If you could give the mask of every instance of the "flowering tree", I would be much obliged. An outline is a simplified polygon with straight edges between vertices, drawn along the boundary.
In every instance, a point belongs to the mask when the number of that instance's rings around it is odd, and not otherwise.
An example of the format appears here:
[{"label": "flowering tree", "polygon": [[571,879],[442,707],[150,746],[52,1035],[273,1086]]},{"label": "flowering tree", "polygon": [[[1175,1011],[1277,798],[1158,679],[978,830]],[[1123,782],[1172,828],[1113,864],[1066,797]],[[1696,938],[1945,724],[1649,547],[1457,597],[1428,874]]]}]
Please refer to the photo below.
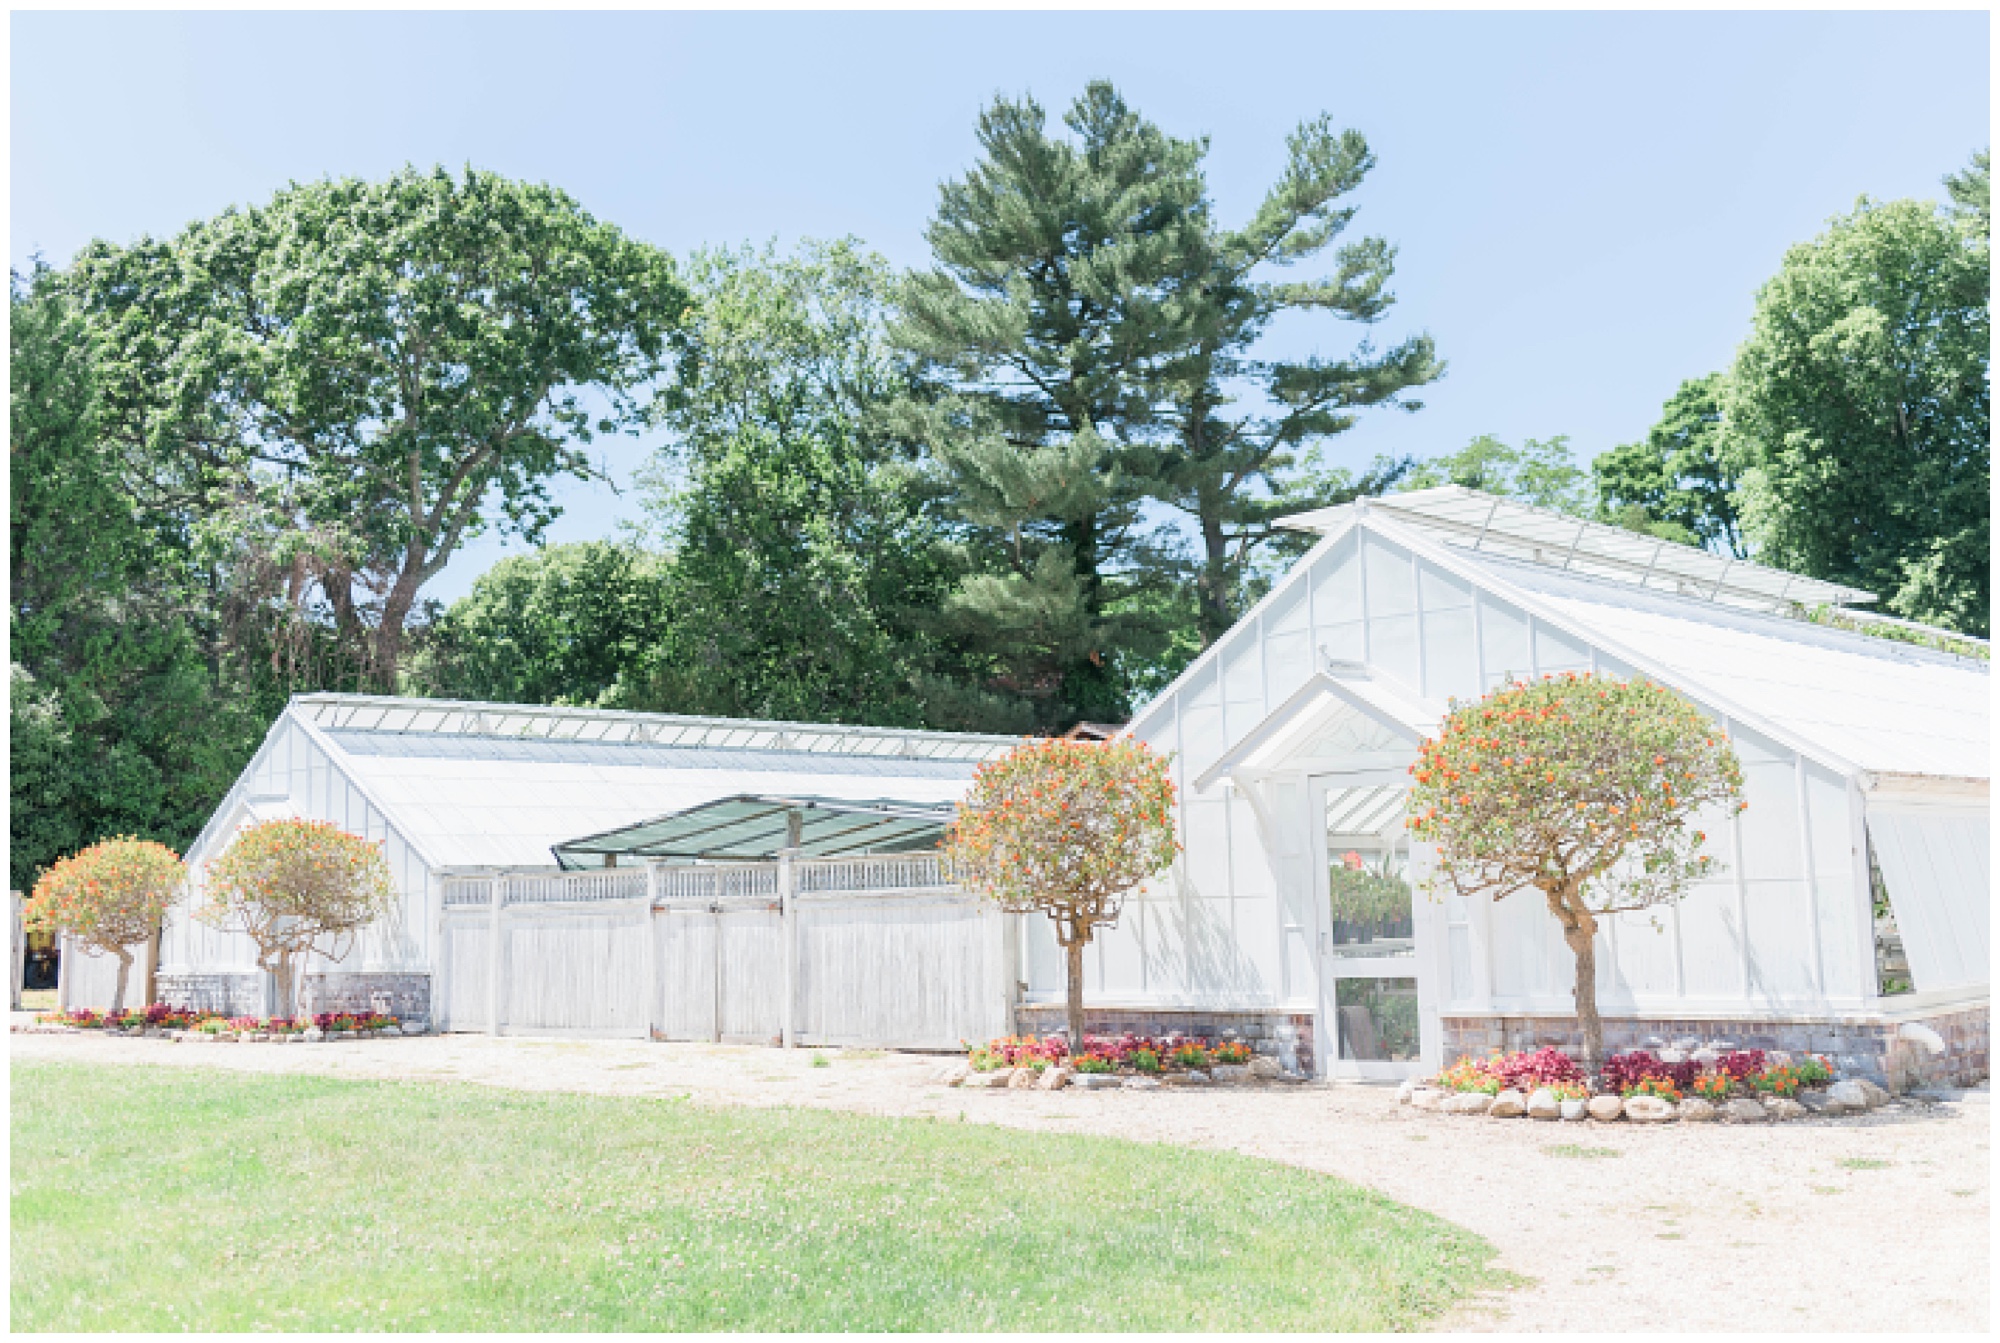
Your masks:
[{"label": "flowering tree", "polygon": [[119,965],[111,1012],[121,1012],[133,957],[129,947],[152,938],[186,877],[186,868],[176,853],[161,844],[127,837],[104,840],[54,864],[38,880],[24,910],[24,926],[32,931],[66,932],[95,954],[115,955]]},{"label": "flowering tree", "polygon": [[1175,793],[1165,759],[1132,738],[1099,743],[1058,740],[1034,740],[979,768],[943,846],[956,880],[1013,913],[1042,912],[1053,921],[1067,960],[1067,1017],[1071,1047],[1080,1049],[1084,1037],[1083,950],[1099,927],[1115,926],[1126,892],[1170,866],[1177,848],[1171,811]]},{"label": "flowering tree", "polygon": [[380,843],[354,836],[325,821],[283,818],[248,826],[206,869],[208,891],[200,916],[216,927],[245,931],[259,949],[258,965],[277,977],[278,1015],[294,1016],[294,968],[299,959],[312,950],[339,961],[349,948],[342,942],[394,909],[397,893]]},{"label": "flowering tree", "polygon": [[1530,886],[1542,892],[1575,958],[1575,999],[1587,1066],[1595,1069],[1602,1058],[1602,1028],[1596,1008],[1594,938],[1601,916],[1671,903],[1716,865],[1702,850],[1707,836],[1689,823],[1697,810],[1720,803],[1741,810],[1741,770],[1733,752],[1714,726],[1688,702],[1652,682],[1568,674],[1532,683],[1509,683],[1477,703],[1454,704],[1436,738],[1422,743],[1409,804],[1411,835],[1437,846],[1436,876],[1459,895],[1499,898]]}]

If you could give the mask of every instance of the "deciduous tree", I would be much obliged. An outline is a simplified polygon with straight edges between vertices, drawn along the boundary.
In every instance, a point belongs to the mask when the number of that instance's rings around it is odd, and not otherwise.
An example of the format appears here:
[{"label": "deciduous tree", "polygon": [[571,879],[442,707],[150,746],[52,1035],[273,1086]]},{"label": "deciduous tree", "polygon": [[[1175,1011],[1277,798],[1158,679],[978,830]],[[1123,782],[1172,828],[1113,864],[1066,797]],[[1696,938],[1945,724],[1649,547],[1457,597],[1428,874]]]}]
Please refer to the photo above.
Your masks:
[{"label": "deciduous tree", "polygon": [[1540,892],[1575,958],[1575,1001],[1588,1067],[1602,1060],[1602,1029],[1596,1003],[1595,937],[1601,918],[1614,913],[1650,909],[1677,900],[1693,882],[1717,869],[1694,818],[1704,809],[1741,810],[1741,769],[1725,737],[1697,708],[1655,683],[1573,674],[1529,683],[1508,683],[1476,703],[1454,704],[1435,737],[1422,742],[1409,800],[1409,834],[1436,847],[1432,884],[1459,896],[1498,899],[1529,889]]},{"label": "deciduous tree", "polygon": [[978,768],[943,848],[956,880],[1013,913],[1043,913],[1052,920],[1067,966],[1067,1019],[1072,1050],[1080,1050],[1084,1037],[1083,952],[1098,930],[1116,925],[1127,892],[1169,867],[1177,850],[1172,812],[1175,791],[1166,760],[1133,738],[1100,743],[1039,739]]},{"label": "deciduous tree", "polygon": [[313,951],[336,961],[344,958],[358,933],[396,909],[397,893],[381,844],[352,835],[325,821],[281,818],[247,826],[206,868],[206,890],[199,917],[214,926],[246,933],[258,949],[258,965],[276,977],[278,1015],[294,1015],[295,971],[301,959]]},{"label": "deciduous tree", "polygon": [[1990,246],[1984,224],[1919,201],[1873,202],[1865,199],[1814,240],[1789,249],[1779,273],[1759,292],[1751,335],[1739,351],[1724,396],[1726,460],[1741,475],[1743,527],[1762,563],[1878,592],[1888,608],[1906,617],[1984,636],[1990,620]]},{"label": "deciduous tree", "polygon": [[177,897],[188,872],[177,854],[162,844],[122,836],[101,841],[52,865],[38,880],[24,910],[24,925],[33,931],[64,932],[92,953],[116,957],[118,968],[111,1013],[122,1012],[133,956],[131,948],[156,938],[163,917]]},{"label": "deciduous tree", "polygon": [[1736,476],[1722,454],[1722,397],[1727,377],[1717,373],[1685,381],[1669,400],[1644,441],[1610,448],[1592,461],[1600,517],[1739,558],[1749,558],[1738,517]]},{"label": "deciduous tree", "polygon": [[323,604],[377,686],[394,688],[408,621],[423,589],[467,539],[489,526],[535,539],[556,513],[545,484],[556,473],[593,474],[585,449],[593,436],[635,424],[644,391],[664,368],[686,300],[666,255],[591,217],[563,192],[469,169],[461,176],[407,169],[380,183],[345,179],[291,186],[265,204],[198,223],[171,239],[87,247],[67,277],[102,348],[103,431],[126,453],[150,460],[155,508],[193,513],[209,545],[274,572],[276,598],[294,609]]}]

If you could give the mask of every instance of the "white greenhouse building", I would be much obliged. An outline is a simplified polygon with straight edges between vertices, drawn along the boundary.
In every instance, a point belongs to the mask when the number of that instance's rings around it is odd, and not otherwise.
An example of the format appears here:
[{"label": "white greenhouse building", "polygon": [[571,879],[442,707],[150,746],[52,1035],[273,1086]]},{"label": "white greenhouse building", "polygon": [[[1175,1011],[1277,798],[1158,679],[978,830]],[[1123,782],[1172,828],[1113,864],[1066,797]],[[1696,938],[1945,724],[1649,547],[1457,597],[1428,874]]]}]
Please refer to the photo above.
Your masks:
[{"label": "white greenhouse building", "polygon": [[[1573,1043],[1569,954],[1544,906],[1531,896],[1484,902],[1419,894],[1429,855],[1402,831],[1408,766],[1453,699],[1475,698],[1506,680],[1584,671],[1665,683],[1713,716],[1743,762],[1748,810],[1708,821],[1719,874],[1662,912],[1606,920],[1597,956],[1608,1047],[1686,1036],[1837,1054],[1845,1069],[1898,1086],[1987,1073],[1990,988],[1989,665],[1977,640],[1962,655],[1802,618],[1805,610],[1869,602],[1871,595],[1446,486],[1288,519],[1319,538],[1261,603],[1133,719],[1128,731],[1174,758],[1184,856],[1090,949],[1087,994],[1093,1029],[1242,1034],[1314,1075],[1395,1078],[1486,1047]],[[943,883],[930,849],[977,763],[1012,748],[1011,738],[320,694],[295,699],[189,855],[198,866],[252,818],[318,816],[384,842],[404,894],[400,916],[309,977],[316,1004],[375,1005],[448,1029],[947,1047],[988,1034],[1061,1026],[1062,964],[1046,923],[995,913]],[[163,936],[157,969],[162,996],[255,1011],[269,990],[246,940],[205,928],[182,907]],[[67,1002],[103,996],[99,965],[65,975]]]}]

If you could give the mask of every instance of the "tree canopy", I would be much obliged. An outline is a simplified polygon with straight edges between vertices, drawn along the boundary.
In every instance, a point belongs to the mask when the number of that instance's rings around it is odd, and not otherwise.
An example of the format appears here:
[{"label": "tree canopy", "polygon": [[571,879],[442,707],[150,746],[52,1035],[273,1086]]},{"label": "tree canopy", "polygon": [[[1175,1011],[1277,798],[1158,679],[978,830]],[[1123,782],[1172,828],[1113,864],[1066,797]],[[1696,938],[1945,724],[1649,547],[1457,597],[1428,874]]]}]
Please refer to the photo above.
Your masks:
[{"label": "tree canopy", "polygon": [[224,212],[169,239],[87,247],[66,277],[101,345],[102,433],[123,452],[148,458],[160,508],[199,509],[201,533],[291,610],[321,601],[356,654],[364,683],[393,689],[408,621],[421,593],[466,539],[493,525],[535,540],[555,514],[545,482],[557,472],[589,477],[591,436],[634,424],[644,390],[664,369],[687,301],[667,255],[595,219],[561,191],[468,168],[462,175],[408,169],[378,183],[344,179],[290,186],[262,206]]},{"label": "tree canopy", "polygon": [[1575,998],[1590,1067],[1603,1059],[1601,1025],[1597,1014],[1594,940],[1601,916],[1671,903],[1717,866],[1692,818],[1705,808],[1740,809],[1741,769],[1727,740],[1695,707],[1658,684],[1568,673],[1561,677],[1504,685],[1478,702],[1454,704],[1435,737],[1421,743],[1409,798],[1410,836],[1436,846],[1435,881],[1456,895],[1498,899],[1530,888],[1540,892],[1576,959]]},{"label": "tree canopy", "polygon": [[1761,562],[1876,591],[1888,609],[1911,619],[1984,635],[1990,622],[1990,246],[1982,224],[1916,201],[1864,201],[1819,237],[1789,250],[1779,272],[1758,295],[1752,333],[1737,355],[1723,398],[1728,463],[1742,477],[1742,525]]}]

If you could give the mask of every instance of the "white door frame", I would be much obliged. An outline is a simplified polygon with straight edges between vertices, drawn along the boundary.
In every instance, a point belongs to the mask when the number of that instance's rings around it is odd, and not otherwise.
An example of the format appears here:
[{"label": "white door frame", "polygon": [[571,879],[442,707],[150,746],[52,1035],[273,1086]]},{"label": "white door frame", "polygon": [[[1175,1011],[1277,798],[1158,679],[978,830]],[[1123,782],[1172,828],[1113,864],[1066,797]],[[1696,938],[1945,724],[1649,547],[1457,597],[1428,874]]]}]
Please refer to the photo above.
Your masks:
[{"label": "white door frame", "polygon": [[[1414,955],[1406,957],[1337,957],[1333,954],[1330,903],[1330,852],[1326,827],[1326,799],[1329,791],[1356,787],[1407,786],[1408,776],[1404,769],[1379,768],[1358,770],[1316,772],[1307,777],[1309,848],[1314,864],[1312,895],[1319,990],[1316,1011],[1315,1056],[1319,1075],[1334,1079],[1392,1081],[1434,1070],[1441,1055],[1441,1033],[1435,1002],[1437,979],[1434,973],[1436,931],[1430,927],[1431,904],[1418,894],[1413,900]],[[1420,1055],[1417,1062],[1344,1060],[1339,1055],[1338,1017],[1335,1005],[1338,979],[1415,979],[1419,1006]],[[1408,870],[1414,880],[1416,853],[1413,845]]]}]

